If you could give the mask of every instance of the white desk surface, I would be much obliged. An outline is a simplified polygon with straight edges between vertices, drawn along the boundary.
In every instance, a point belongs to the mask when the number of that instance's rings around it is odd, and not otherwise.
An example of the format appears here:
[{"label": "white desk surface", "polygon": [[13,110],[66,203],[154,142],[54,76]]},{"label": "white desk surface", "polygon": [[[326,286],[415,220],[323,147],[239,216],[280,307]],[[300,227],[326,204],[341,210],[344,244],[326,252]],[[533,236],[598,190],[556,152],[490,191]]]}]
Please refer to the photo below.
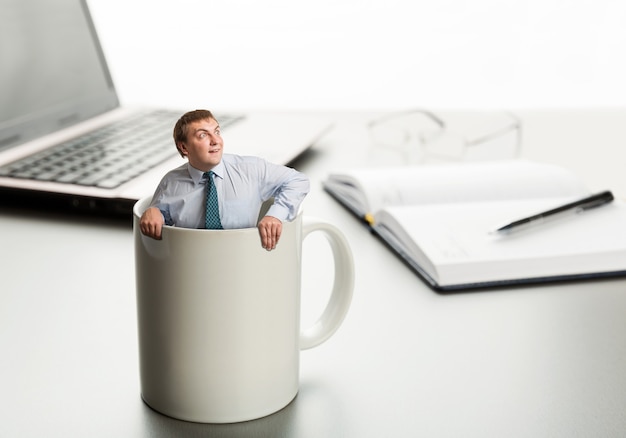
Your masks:
[{"label": "white desk surface", "polygon": [[[372,157],[363,123],[371,118],[368,114],[337,114],[337,126],[296,164],[312,180],[312,191],[305,203],[305,213],[330,220],[344,231],[353,249],[356,269],[356,286],[351,310],[339,331],[327,343],[301,354],[301,389],[295,401],[279,413],[255,421],[230,425],[208,425],[178,421],[152,411],[140,398],[137,344],[132,227],[82,219],[51,218],[13,211],[0,211],[1,272],[0,339],[0,437],[170,437],[174,436],[257,437],[371,437],[392,436],[459,437],[619,437],[626,432],[626,279],[539,286],[450,295],[435,294],[320,187],[322,179],[335,167],[365,163]],[[524,112],[524,157],[562,164],[579,172],[592,189],[612,189],[618,197],[626,198],[626,110]],[[312,237],[304,246],[303,324],[311,322],[323,303],[330,279],[318,274],[329,266],[327,247]]]}]

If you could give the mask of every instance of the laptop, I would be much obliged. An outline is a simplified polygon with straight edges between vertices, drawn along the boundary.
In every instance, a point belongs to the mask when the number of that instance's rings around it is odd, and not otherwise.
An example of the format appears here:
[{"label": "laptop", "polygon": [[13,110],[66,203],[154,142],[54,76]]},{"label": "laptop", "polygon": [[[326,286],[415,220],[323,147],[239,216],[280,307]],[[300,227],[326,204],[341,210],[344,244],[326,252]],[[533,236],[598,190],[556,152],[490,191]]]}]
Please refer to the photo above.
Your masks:
[{"label": "laptop", "polygon": [[[122,107],[119,100],[85,0],[0,0],[0,40],[3,47],[0,74],[0,91],[2,98],[0,109],[0,206],[13,206],[131,217],[133,205],[137,200],[152,195],[163,174],[187,161],[177,153],[172,136],[174,124],[185,111],[195,109],[134,109]],[[331,127],[331,122],[320,117],[289,113],[262,113],[222,114],[207,103],[207,109],[212,110],[222,128],[226,153],[260,156],[276,163],[289,165]]]}]

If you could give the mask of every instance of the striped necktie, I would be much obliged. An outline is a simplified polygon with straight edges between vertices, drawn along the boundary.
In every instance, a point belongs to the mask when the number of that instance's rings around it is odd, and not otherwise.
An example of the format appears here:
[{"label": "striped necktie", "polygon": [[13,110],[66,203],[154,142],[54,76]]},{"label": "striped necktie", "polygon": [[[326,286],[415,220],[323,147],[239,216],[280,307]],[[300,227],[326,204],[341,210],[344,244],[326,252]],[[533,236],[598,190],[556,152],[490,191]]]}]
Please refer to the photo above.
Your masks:
[{"label": "striped necktie", "polygon": [[206,204],[205,219],[205,229],[223,229],[220,219],[217,193],[213,178],[214,174],[213,170],[204,174],[207,179]]}]

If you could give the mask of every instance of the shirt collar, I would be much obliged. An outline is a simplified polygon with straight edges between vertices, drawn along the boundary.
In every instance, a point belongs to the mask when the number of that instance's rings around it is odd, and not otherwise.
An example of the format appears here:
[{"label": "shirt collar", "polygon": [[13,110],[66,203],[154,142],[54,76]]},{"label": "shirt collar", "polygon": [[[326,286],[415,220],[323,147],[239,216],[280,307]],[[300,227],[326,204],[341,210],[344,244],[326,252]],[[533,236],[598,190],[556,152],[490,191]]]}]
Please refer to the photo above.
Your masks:
[{"label": "shirt collar", "polygon": [[[187,163],[188,171],[191,177],[195,184],[199,184],[204,177],[205,172],[195,168],[191,164]],[[224,170],[224,165],[222,161],[221,162],[212,169],[211,169],[217,177],[223,178]]]}]

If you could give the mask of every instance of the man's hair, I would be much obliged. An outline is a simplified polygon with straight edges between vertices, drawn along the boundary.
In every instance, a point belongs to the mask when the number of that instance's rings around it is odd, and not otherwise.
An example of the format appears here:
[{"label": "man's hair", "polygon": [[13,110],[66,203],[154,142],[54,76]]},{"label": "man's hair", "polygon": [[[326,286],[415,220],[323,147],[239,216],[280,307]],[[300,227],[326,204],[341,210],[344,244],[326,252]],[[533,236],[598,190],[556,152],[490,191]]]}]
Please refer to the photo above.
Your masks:
[{"label": "man's hair", "polygon": [[176,147],[182,157],[185,157],[180,147],[179,148],[179,143],[187,141],[188,125],[191,123],[201,120],[205,120],[212,119],[217,121],[211,112],[212,111],[199,109],[199,110],[190,111],[182,115],[175,125],[173,132],[173,136]]}]

